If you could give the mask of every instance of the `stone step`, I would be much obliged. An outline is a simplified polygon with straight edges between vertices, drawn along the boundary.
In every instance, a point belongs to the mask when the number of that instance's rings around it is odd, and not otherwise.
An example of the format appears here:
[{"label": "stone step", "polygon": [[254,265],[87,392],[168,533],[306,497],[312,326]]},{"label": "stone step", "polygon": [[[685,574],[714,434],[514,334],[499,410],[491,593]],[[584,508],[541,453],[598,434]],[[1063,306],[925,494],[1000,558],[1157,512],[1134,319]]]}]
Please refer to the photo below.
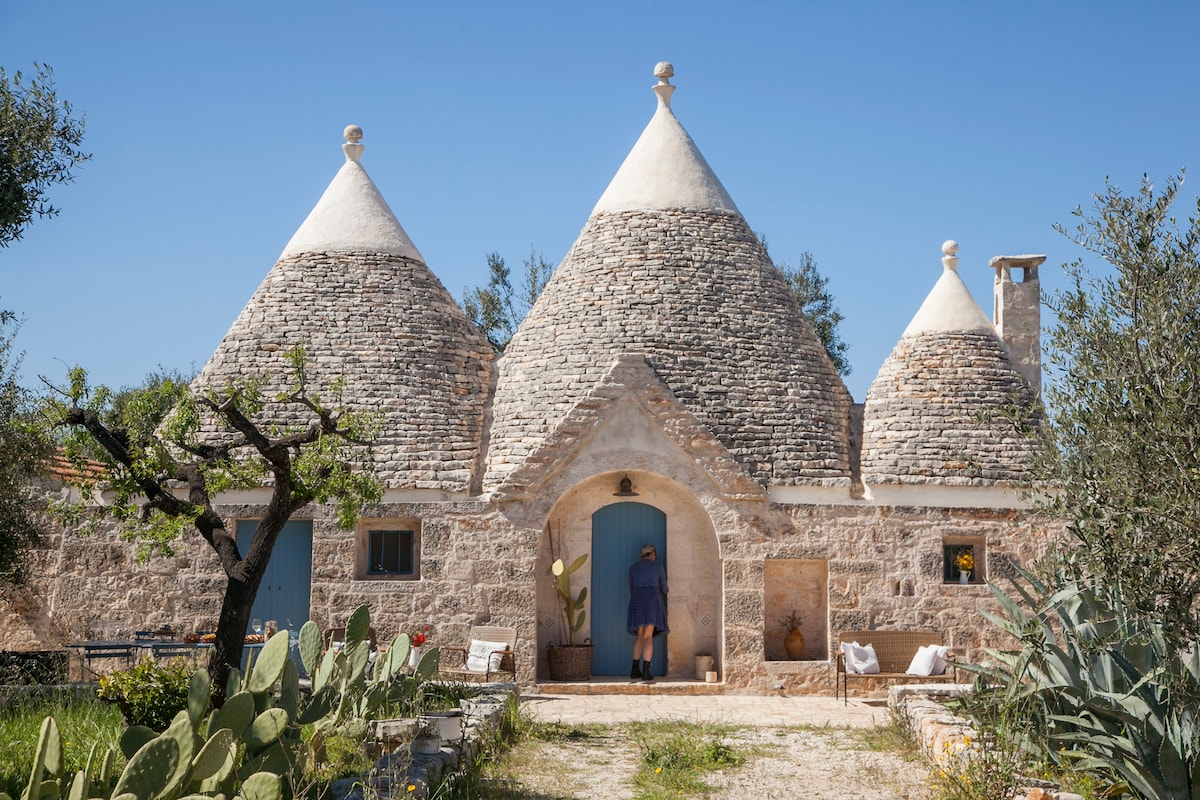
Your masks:
[{"label": "stone step", "polygon": [[573,682],[569,681],[540,681],[532,687],[523,689],[523,694],[582,695],[720,695],[728,692],[728,688],[721,683],[709,683],[700,680],[672,677],[656,677],[653,683],[633,683],[629,677],[602,676],[592,678],[588,681]]}]

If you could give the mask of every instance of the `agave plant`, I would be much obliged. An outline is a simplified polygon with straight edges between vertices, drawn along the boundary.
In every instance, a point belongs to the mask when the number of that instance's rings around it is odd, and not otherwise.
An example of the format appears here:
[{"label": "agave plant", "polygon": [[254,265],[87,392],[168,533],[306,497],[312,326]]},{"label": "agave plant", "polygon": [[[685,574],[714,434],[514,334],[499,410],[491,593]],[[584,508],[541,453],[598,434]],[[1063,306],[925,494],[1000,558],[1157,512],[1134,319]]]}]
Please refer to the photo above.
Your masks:
[{"label": "agave plant", "polygon": [[1023,572],[1024,584],[1014,580],[1016,599],[991,586],[1004,613],[984,615],[1019,642],[1018,650],[989,652],[995,663],[967,667],[978,674],[977,686],[998,704],[1022,708],[1026,718],[1023,743],[1028,753],[1045,760],[1119,778],[1113,791],[1131,790],[1141,797],[1162,800],[1200,800],[1200,728],[1191,699],[1200,691],[1200,653],[1181,654],[1169,651],[1159,627],[1129,612],[1116,587],[1085,583],[1061,569],[1054,582],[1067,588],[1054,592],[1047,584]]}]

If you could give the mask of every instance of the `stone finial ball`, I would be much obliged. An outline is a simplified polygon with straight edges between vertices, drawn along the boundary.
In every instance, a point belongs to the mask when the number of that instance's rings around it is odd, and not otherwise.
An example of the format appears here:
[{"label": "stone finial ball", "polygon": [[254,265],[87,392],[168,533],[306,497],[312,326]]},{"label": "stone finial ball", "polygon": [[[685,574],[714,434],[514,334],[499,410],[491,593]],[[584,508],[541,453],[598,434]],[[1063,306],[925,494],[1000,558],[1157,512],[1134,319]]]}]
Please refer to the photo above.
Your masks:
[{"label": "stone finial ball", "polygon": [[660,79],[668,79],[674,76],[674,68],[670,62],[663,61],[656,64],[653,71],[654,76]]},{"label": "stone finial ball", "polygon": [[363,130],[358,125],[349,125],[344,130],[344,138],[349,142],[356,143],[363,138]]},{"label": "stone finial ball", "polygon": [[959,246],[957,242],[953,240],[948,240],[943,243],[941,250],[942,249],[943,254],[952,256],[956,254],[959,248]]}]

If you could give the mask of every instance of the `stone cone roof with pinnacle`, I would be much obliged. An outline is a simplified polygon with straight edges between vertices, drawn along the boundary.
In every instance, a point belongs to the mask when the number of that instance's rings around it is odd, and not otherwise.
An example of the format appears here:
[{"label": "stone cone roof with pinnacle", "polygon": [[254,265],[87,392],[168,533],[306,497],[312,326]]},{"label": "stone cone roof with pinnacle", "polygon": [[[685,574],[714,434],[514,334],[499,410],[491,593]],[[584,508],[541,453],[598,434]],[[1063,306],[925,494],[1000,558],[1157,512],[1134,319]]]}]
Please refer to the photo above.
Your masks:
[{"label": "stone cone roof with pinnacle", "polygon": [[496,489],[533,452],[602,378],[620,354],[640,354],[688,411],[707,426],[749,475],[764,485],[836,485],[849,483],[848,424],[849,394],[778,270],[670,109],[670,65],[658,65],[658,110],[602,197],[576,241],[500,359],[485,489]]},{"label": "stone cone roof with pinnacle", "polygon": [[[346,130],[346,162],[222,340],[194,383],[197,388],[218,387],[256,375],[267,376],[266,397],[284,388],[289,372],[284,353],[298,344],[306,347],[311,391],[326,395],[328,383],[344,378],[344,400],[351,409],[378,413],[380,428],[370,454],[384,487],[464,492],[479,484],[484,410],[490,389],[493,351],[427,266],[360,163],[362,131],[353,125]],[[298,408],[282,421],[308,420]]]},{"label": "stone cone roof with pinnacle", "polygon": [[943,274],[873,381],[865,403],[861,465],[864,484],[928,484],[978,486],[1016,483],[1025,479],[1038,448],[1037,431],[1041,416],[1036,396],[1012,362],[1009,351],[957,273],[957,243],[948,240],[943,247]]}]

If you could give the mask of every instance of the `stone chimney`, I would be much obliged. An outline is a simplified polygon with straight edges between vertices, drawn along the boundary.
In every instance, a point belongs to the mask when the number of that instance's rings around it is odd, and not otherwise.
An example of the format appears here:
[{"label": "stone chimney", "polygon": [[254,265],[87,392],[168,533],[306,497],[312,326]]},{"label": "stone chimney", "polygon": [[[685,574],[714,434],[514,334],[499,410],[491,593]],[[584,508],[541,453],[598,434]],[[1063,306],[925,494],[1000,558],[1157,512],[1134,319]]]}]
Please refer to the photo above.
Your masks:
[{"label": "stone chimney", "polygon": [[[997,256],[990,259],[989,265],[995,269],[994,294],[994,325],[999,335],[1009,348],[1014,364],[1035,392],[1040,394],[1040,286],[1037,269],[1046,259],[1046,255],[1019,255],[1015,256]],[[1020,280],[1014,281],[1015,270],[1020,270]]]}]

